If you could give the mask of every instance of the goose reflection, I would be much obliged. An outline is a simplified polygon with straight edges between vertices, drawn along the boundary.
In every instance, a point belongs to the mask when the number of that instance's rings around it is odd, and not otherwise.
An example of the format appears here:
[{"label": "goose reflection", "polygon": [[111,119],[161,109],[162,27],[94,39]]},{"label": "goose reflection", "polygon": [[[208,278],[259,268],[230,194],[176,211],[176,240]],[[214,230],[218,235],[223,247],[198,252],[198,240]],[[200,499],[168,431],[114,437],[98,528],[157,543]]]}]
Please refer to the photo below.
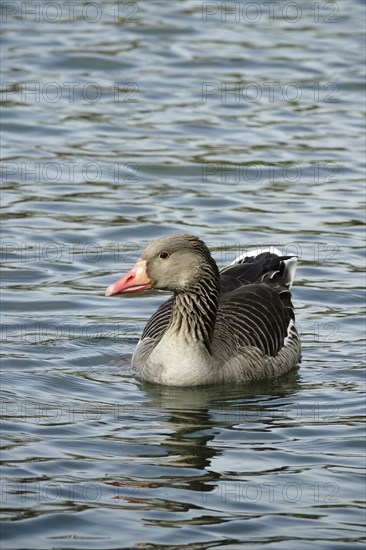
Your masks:
[{"label": "goose reflection", "polygon": [[[160,465],[192,469],[192,477],[189,476],[189,470],[185,472],[184,483],[194,490],[204,491],[213,490],[212,481],[219,480],[221,475],[210,469],[214,458],[221,454],[220,448],[215,443],[216,435],[224,429],[232,430],[235,426],[246,424],[248,429],[268,431],[273,423],[282,420],[285,424],[292,420],[288,415],[291,405],[295,403],[294,397],[300,386],[299,374],[293,371],[275,380],[241,386],[216,387],[188,388],[170,387],[143,383],[142,387],[149,399],[145,406],[162,410],[169,414],[165,425],[173,431],[159,441],[165,449],[166,455],[159,458]],[[201,470],[201,475],[197,478],[197,470]]]}]

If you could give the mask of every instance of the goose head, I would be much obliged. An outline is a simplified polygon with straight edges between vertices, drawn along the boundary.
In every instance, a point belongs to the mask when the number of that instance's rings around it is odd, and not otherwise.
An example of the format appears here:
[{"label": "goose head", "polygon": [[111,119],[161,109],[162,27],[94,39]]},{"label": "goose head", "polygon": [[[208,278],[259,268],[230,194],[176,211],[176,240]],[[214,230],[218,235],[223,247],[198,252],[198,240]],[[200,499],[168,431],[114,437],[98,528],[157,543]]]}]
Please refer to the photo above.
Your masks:
[{"label": "goose head", "polygon": [[165,290],[172,291],[176,293],[185,292],[195,288],[201,280],[209,275],[218,278],[218,269],[207,247],[199,238],[188,234],[179,234],[159,239],[150,244],[144,251],[138,262],[126,275],[106,289],[106,296],[135,292],[151,289]]}]

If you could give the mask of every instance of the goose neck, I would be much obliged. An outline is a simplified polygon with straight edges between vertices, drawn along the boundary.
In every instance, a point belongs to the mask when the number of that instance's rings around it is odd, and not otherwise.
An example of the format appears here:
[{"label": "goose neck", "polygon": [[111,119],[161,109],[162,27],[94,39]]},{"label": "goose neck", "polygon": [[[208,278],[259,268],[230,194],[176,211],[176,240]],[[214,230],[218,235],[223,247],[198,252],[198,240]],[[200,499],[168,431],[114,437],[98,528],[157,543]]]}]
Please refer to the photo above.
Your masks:
[{"label": "goose neck", "polygon": [[172,311],[172,316],[170,326],[172,330],[177,331],[184,336],[187,341],[202,341],[209,351],[213,335],[218,306],[219,292],[219,282],[217,277],[202,280],[193,287],[188,290],[176,293]]}]

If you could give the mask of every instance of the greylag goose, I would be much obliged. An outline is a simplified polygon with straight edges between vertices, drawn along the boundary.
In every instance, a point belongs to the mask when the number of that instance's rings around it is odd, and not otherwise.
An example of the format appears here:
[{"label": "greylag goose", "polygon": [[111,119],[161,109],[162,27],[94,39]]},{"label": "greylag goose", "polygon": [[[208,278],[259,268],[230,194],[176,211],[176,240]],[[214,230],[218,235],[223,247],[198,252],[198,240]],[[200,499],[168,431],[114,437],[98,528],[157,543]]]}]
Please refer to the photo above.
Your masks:
[{"label": "greylag goose", "polygon": [[294,314],[290,290],[296,268],[296,257],[284,256],[269,252],[240,256],[229,266],[220,271],[203,240],[188,234],[179,234],[162,238],[150,244],[134,267],[122,278],[108,287],[105,294],[109,296],[153,289],[173,292],[173,296],[161,305],[149,320],[133,355],[132,366],[142,380],[166,385],[191,386],[240,382],[245,382],[278,376],[288,371],[300,362],[300,342],[294,321]]}]

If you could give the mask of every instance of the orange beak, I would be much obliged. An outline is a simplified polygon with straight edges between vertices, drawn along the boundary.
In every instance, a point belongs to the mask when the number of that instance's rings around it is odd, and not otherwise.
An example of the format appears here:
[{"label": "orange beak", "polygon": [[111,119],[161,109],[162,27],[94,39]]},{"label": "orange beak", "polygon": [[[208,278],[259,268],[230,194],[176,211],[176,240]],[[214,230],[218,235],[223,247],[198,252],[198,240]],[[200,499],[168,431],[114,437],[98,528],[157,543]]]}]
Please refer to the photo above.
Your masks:
[{"label": "orange beak", "polygon": [[146,261],[140,260],[136,264],[127,274],[115,283],[111,285],[106,289],[105,294],[106,296],[110,296],[115,295],[122,293],[130,293],[150,289],[152,285],[151,281],[147,275],[146,270]]}]

